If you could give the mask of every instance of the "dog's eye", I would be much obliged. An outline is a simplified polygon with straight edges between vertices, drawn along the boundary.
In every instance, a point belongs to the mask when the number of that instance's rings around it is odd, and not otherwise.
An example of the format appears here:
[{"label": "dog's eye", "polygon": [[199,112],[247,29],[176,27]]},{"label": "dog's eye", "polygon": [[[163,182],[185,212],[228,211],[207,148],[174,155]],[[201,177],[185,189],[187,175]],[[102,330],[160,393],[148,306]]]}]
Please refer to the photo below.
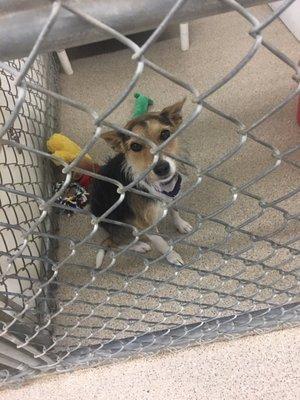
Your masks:
[{"label": "dog's eye", "polygon": [[141,151],[143,147],[142,144],[134,142],[135,143],[132,143],[130,147],[132,151],[137,152]]},{"label": "dog's eye", "polygon": [[163,130],[161,133],[160,137],[162,141],[164,141],[168,139],[170,137],[171,133],[169,130]]}]

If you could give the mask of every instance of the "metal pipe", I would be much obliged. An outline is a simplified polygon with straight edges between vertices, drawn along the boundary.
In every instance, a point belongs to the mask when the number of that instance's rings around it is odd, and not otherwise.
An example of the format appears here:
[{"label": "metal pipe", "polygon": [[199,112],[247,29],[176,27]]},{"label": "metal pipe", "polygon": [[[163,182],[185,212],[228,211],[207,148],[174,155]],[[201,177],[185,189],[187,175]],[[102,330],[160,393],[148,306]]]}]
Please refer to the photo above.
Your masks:
[{"label": "metal pipe", "polygon": [[32,356],[31,356],[24,351],[16,349],[12,345],[8,344],[5,343],[1,341],[0,344],[0,354],[3,356],[12,358],[34,369],[42,365],[41,361],[36,359]]},{"label": "metal pipe", "polygon": [[[47,0],[0,0],[0,61],[23,57],[28,55],[45,24],[51,12],[51,2]],[[120,0],[116,1],[106,0],[86,0],[80,3],[81,12],[87,13],[100,20],[111,27],[126,35],[143,31],[154,29],[174,5],[174,0],[138,0]],[[45,52],[63,49],[94,42],[102,41],[111,37],[106,31],[99,32],[78,16],[62,8],[53,27],[43,42],[40,51]],[[203,17],[226,12],[232,9],[226,4],[218,0],[189,0],[175,14],[172,23],[185,22]],[[245,7],[266,3],[266,0],[240,0],[240,4]],[[73,1],[68,1],[68,5],[77,4]]]},{"label": "metal pipe", "polygon": [[99,360],[104,360],[113,357],[124,357],[143,351],[144,354],[148,352],[154,352],[161,348],[172,346],[182,347],[192,342],[198,342],[211,341],[218,338],[237,335],[241,336],[249,333],[249,325],[254,328],[256,326],[261,330],[278,328],[283,324],[289,322],[296,325],[299,320],[300,314],[299,302],[297,302],[270,309],[263,309],[251,312],[241,313],[243,314],[216,318],[200,323],[195,323],[181,326],[152,333],[147,333],[138,337],[131,337],[114,341],[110,341],[102,347],[98,345],[93,345],[89,347],[82,347],[75,351],[62,362],[61,366],[68,365],[77,365],[83,363]]},{"label": "metal pipe", "polygon": [[17,361],[12,358],[0,354],[0,364],[4,365],[5,366],[13,369],[22,371],[23,370],[26,368],[23,364]]}]

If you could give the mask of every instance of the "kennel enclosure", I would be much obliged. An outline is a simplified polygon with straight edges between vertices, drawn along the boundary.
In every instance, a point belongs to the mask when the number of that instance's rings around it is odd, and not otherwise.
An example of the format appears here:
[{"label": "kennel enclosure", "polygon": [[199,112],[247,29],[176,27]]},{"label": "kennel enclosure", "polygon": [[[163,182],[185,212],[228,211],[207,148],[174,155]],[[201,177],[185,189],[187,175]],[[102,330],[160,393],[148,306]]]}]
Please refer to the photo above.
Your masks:
[{"label": "kennel enclosure", "polygon": [[[74,1],[2,1],[3,12],[0,17],[0,115],[1,121],[0,174],[0,243],[1,277],[0,294],[1,314],[0,352],[1,380],[3,384],[17,382],[43,373],[66,371],[79,367],[104,363],[141,354],[154,353],[162,349],[173,348],[296,325],[299,320],[299,210],[299,142],[295,136],[287,148],[283,134],[280,148],[255,132],[299,96],[299,64],[265,37],[265,31],[293,1],[286,1],[276,10],[260,21],[248,7],[259,2],[226,0],[214,1],[165,1],[141,2],[139,7],[131,1],[120,1],[117,6],[104,1],[90,1],[82,3]],[[164,201],[164,216],[157,224],[170,245],[170,249],[180,247],[186,263],[180,267],[168,264],[165,258],[154,253],[136,255],[129,250],[142,233],[132,229],[132,239],[126,248],[108,254],[103,268],[97,269],[95,262],[98,251],[102,248],[98,237],[99,223],[110,215],[94,218],[88,209],[78,210],[68,221],[60,212],[66,208],[55,201],[68,188],[74,172],[82,172],[78,167],[79,160],[101,142],[101,133],[112,128],[134,136],[112,119],[113,112],[129,99],[138,83],[144,78],[146,70],[179,87],[189,96],[190,112],[172,138],[187,138],[189,129],[202,119],[205,112],[221,121],[234,138],[205,165],[201,158],[179,156],[176,161],[190,171],[183,191],[172,201]],[[252,44],[239,62],[203,91],[181,76],[154,61],[148,55],[154,43],[171,23],[217,14],[224,11],[234,11],[247,21]],[[124,85],[123,91],[106,107],[99,103],[96,108],[65,95],[58,87],[58,66],[54,51],[112,37],[121,42],[127,50],[128,62],[135,62],[134,73]],[[268,104],[255,120],[245,121],[212,104],[211,97],[234,79],[251,62],[255,63],[259,51],[263,48],[285,66],[290,81],[290,91],[277,102]],[[60,109],[63,104],[89,116],[93,129],[85,138],[82,151],[70,164],[62,163],[63,185],[57,193],[53,188],[57,178],[52,156],[46,151],[46,139],[60,128]],[[169,208],[176,205],[192,224],[193,232],[179,236],[169,229],[167,221]],[[238,180],[230,178],[228,171],[219,168],[231,162],[233,170],[247,168],[237,157],[247,152],[251,173]],[[125,191],[139,191],[135,186],[150,171],[146,172],[127,187],[115,181],[120,197],[114,208],[123,201]],[[142,45],[138,45],[126,34],[154,28]],[[153,169],[164,146],[148,143],[154,152]],[[257,152],[266,162],[257,170],[255,156]],[[213,207],[206,212],[202,203],[204,197]],[[97,179],[103,179],[101,174],[85,173]],[[234,208],[240,201],[241,209],[238,217]],[[271,179],[266,188],[259,186],[267,178]],[[285,182],[275,174],[284,170]],[[156,196],[139,192],[150,197]]]}]

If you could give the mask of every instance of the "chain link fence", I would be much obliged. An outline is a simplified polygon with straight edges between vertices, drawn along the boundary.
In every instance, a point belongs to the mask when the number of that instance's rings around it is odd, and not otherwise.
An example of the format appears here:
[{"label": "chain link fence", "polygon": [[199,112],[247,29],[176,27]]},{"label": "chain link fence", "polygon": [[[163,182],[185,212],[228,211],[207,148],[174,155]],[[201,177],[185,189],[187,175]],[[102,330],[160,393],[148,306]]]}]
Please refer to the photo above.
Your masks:
[{"label": "chain link fence", "polygon": [[[12,383],[47,372],[64,371],[166,349],[238,336],[298,324],[299,288],[297,278],[297,258],[299,254],[299,216],[296,209],[299,188],[296,181],[279,196],[270,200],[260,195],[255,186],[282,168],[295,177],[299,167],[297,157],[300,147],[297,143],[282,150],[255,134],[255,130],[299,95],[299,66],[284,53],[264,38],[264,31],[293,1],[287,1],[266,19],[259,21],[250,10],[233,0],[219,1],[248,20],[253,44],[237,65],[204,92],[147,58],[147,51],[188,0],[174,1],[172,7],[143,45],[139,46],[121,33],[85,12],[79,3],[54,1],[49,16],[27,59],[0,63],[1,98],[0,199],[1,203],[0,238],[1,279],[0,290],[1,318],[0,349],[1,383]],[[191,98],[193,109],[173,135],[161,145],[150,144],[155,155],[150,170],[154,168],[160,153],[169,141],[186,135],[190,125],[201,119],[204,110],[225,121],[236,134],[236,143],[206,167],[186,157],[176,157],[176,161],[191,172],[184,189],[176,199],[163,200],[164,214],[156,225],[164,225],[170,208],[174,205],[192,221],[193,231],[182,235],[161,231],[171,248],[179,248],[185,262],[183,266],[169,265],[165,255],[133,253],[130,248],[142,234],[134,229],[129,246],[106,253],[104,265],[97,269],[96,258],[99,251],[104,248],[98,238],[100,222],[109,219],[109,215],[93,216],[88,209],[76,210],[74,216],[66,221],[57,211],[69,208],[56,202],[69,186],[74,172],[84,173],[96,179],[104,180],[100,173],[85,171],[78,167],[79,162],[101,139],[103,132],[112,128],[131,136],[135,135],[110,120],[111,113],[128,97],[147,68],[184,89]],[[105,110],[100,111],[58,93],[57,68],[53,55],[37,55],[62,10],[75,14],[89,26],[108,34],[125,45],[136,64],[135,72],[123,93]],[[293,89],[280,103],[272,105],[268,112],[248,125],[209,103],[209,97],[234,78],[255,56],[263,46],[289,68]],[[57,193],[52,189],[55,178],[52,161],[55,157],[46,152],[46,139],[59,128],[59,102],[89,115],[95,129],[74,161],[62,166],[63,184]],[[249,141],[267,153],[268,165],[253,176],[237,184],[218,172],[218,168],[244,151]],[[190,200],[203,195],[202,185],[211,185],[224,193],[223,200],[210,213],[204,213],[192,206]],[[141,196],[156,197],[138,190],[135,186],[151,171],[146,171],[126,187],[116,181],[120,196],[112,211],[123,201],[126,192],[138,192]],[[254,211],[236,221],[230,210],[241,198]],[[60,224],[72,224],[72,220],[89,228],[62,236]],[[275,176],[271,188],[282,184]],[[145,232],[152,232],[156,227],[149,227]]]}]

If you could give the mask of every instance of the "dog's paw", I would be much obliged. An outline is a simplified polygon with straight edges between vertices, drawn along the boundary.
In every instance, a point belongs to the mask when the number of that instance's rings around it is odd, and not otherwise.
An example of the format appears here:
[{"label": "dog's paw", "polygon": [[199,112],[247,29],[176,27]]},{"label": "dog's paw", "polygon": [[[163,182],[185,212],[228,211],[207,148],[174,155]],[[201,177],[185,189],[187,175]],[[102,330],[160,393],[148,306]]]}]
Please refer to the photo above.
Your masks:
[{"label": "dog's paw", "polygon": [[145,242],[139,241],[130,247],[130,250],[140,253],[145,253],[151,250],[151,246],[147,243]]},{"label": "dog's paw", "polygon": [[184,263],[181,257],[177,252],[173,251],[171,251],[166,257],[169,262],[171,263],[179,266],[184,265]]},{"label": "dog's paw", "polygon": [[96,258],[96,268],[99,269],[102,265],[104,259],[105,253],[104,249],[100,249],[97,253]]},{"label": "dog's paw", "polygon": [[179,217],[178,217],[175,223],[175,225],[178,231],[182,234],[188,233],[192,231],[193,229],[193,227],[186,221]]}]

